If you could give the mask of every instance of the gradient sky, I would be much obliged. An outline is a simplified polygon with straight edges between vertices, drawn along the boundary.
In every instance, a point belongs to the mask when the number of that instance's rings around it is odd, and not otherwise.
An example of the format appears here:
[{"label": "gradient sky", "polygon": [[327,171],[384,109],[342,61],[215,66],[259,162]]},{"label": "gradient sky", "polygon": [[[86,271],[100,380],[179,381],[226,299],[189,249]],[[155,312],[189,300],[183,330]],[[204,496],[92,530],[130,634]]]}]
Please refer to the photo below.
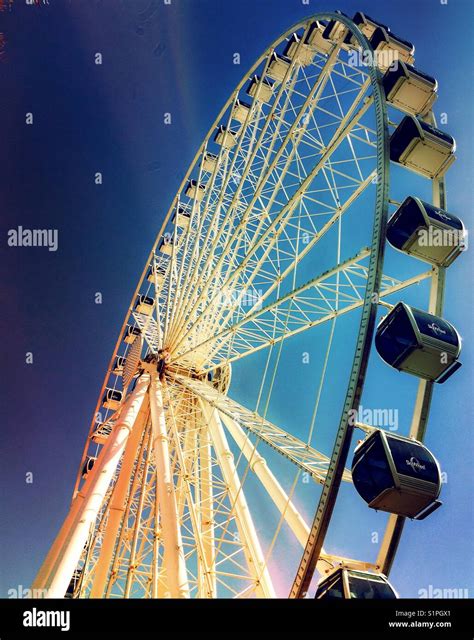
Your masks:
[{"label": "gradient sky", "polygon": [[[438,78],[440,89],[435,114],[448,114],[447,130],[458,140],[457,162],[448,173],[448,208],[470,226],[473,166],[472,54],[473,30],[471,1],[456,0],[443,5],[438,0],[377,2],[339,0],[336,8],[327,2],[311,0],[308,7],[299,0],[173,0],[170,6],[148,0],[110,0],[81,2],[49,0],[49,6],[31,6],[15,1],[11,12],[0,13],[0,31],[6,35],[5,53],[0,64],[2,96],[0,149],[2,209],[0,236],[4,312],[1,317],[2,419],[1,510],[2,514],[0,596],[17,585],[29,586],[66,512],[97,394],[133,289],[157,231],[182,178],[210,124],[245,71],[273,40],[293,23],[318,11],[340,9],[351,16],[359,9],[390,25],[394,32],[416,43],[416,66]],[[427,440],[449,477],[441,495],[446,505],[424,523],[408,523],[391,578],[401,595],[416,597],[421,587],[469,589],[473,595],[472,409],[472,250],[449,269],[444,314],[464,335],[463,370],[435,392]],[[7,247],[7,230],[18,227],[59,229],[59,251]],[[361,503],[342,493],[332,526],[334,552],[341,551],[351,524],[360,518]],[[401,381],[396,402],[391,388],[380,389],[368,378],[366,393],[377,393],[379,407],[400,406],[403,417],[405,399],[413,398],[414,380]],[[371,556],[366,531],[381,530],[379,514],[365,513],[368,525],[350,541],[361,557]],[[284,421],[285,413],[305,412],[306,402],[288,401],[283,387],[273,412]],[[401,198],[412,183],[405,173],[395,173],[393,196]],[[250,390],[237,378],[236,399],[242,399]],[[173,126],[163,126],[163,112],[172,112]],[[231,64],[234,51],[241,54],[241,66]],[[101,187],[93,182],[97,170],[104,175]],[[33,112],[34,125],[25,125],[25,113]],[[103,65],[94,65],[94,53],[102,53]],[[94,304],[94,293],[102,292],[103,305]],[[25,352],[33,352],[34,364],[25,364]],[[385,365],[374,361],[375,379]],[[26,484],[25,473],[33,471],[34,483]],[[296,350],[299,355],[306,347],[303,340]]]}]

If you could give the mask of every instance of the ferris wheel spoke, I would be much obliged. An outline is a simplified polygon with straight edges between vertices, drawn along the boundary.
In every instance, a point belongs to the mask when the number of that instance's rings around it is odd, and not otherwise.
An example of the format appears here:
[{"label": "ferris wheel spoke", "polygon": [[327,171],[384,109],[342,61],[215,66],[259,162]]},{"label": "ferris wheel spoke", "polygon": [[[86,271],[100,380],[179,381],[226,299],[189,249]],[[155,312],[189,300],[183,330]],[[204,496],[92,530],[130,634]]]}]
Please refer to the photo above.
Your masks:
[{"label": "ferris wheel spoke", "polygon": [[[201,364],[205,372],[251,355],[309,329],[361,308],[363,304],[363,295],[367,282],[367,267],[364,263],[370,254],[366,248],[355,257],[324,273],[265,307],[248,315],[234,325],[195,347],[196,351],[192,350],[180,354],[179,359],[185,361],[189,357],[191,363],[197,351],[203,359]],[[383,277],[379,297],[379,303],[386,306],[385,298],[404,289],[431,277],[433,271],[429,270],[402,281],[387,276]],[[343,275],[343,280],[338,281],[338,275]]]},{"label": "ferris wheel spoke", "polygon": [[[253,162],[262,149],[266,150],[267,156],[263,156],[263,165],[267,167],[269,158],[278,135],[279,128],[283,122],[283,115],[288,105],[291,94],[291,86],[286,86],[286,79],[295,66],[294,60],[290,65],[273,105],[267,117],[259,139],[259,145],[254,146],[251,156],[247,158],[244,174],[239,179],[238,188],[230,201],[227,214],[225,220],[226,221],[238,196],[243,192],[245,185],[245,179],[250,172],[252,167],[256,167],[260,161]],[[279,97],[285,89],[286,98],[284,107],[278,112],[277,119],[277,125],[273,135],[270,139],[270,146],[268,150],[266,147],[264,135],[268,128],[269,129],[272,122]],[[221,231],[216,238],[213,244],[213,248],[223,235],[225,240],[224,231],[227,225],[223,224],[221,227]],[[207,263],[202,267],[207,272]],[[288,140],[288,132],[285,139]],[[225,190],[221,190],[223,196]],[[203,247],[206,249],[206,242]],[[257,97],[255,96],[254,105]],[[203,255],[206,256],[206,250]],[[322,77],[325,77],[323,72]]]},{"label": "ferris wheel spoke", "polygon": [[[236,421],[244,430],[256,436],[283,456],[292,462],[302,470],[306,472],[318,482],[323,484],[327,468],[328,458],[296,437],[229,398],[211,386],[201,381],[176,374],[175,378],[179,383],[215,408],[221,413]],[[350,474],[347,470],[344,474],[344,480],[350,482]]]},{"label": "ferris wheel spoke", "polygon": [[[318,80],[311,90],[294,121],[287,132],[285,138],[268,167],[268,160],[263,161],[266,168],[265,178],[260,180],[259,185],[246,208],[241,220],[237,226],[232,232],[230,239],[239,245],[239,232],[243,229],[254,206],[260,196],[267,181],[274,171],[288,143],[297,129],[309,106],[311,111],[315,106],[326,85],[328,76],[337,58],[339,51],[336,47],[325,64]],[[221,240],[224,247],[211,273],[219,272],[223,261],[230,251],[229,240],[221,231],[212,245],[212,249],[217,248],[217,242]],[[191,315],[196,305],[207,291],[207,284],[205,283],[200,296],[195,300]],[[258,149],[257,145],[247,164],[249,170]],[[205,273],[209,270],[209,256],[205,264],[199,264]],[[266,157],[269,158],[274,145],[274,135],[270,142],[270,147]],[[241,178],[236,194],[240,194],[245,181]],[[265,128],[271,121],[271,111],[266,121]],[[226,218],[230,216],[233,206],[229,206]],[[305,122],[301,129],[300,136],[306,127]],[[231,205],[235,203],[235,194]],[[209,255],[213,256],[213,251],[209,251]],[[227,229],[226,225],[222,224],[223,229]],[[287,91],[288,98],[292,95]],[[289,164],[287,159],[285,167]],[[279,92],[283,90],[283,84]],[[276,101],[272,109],[276,107]],[[263,224],[259,222],[259,227]]]},{"label": "ferris wheel spoke", "polygon": [[[256,266],[252,263],[254,262],[250,262],[250,258],[252,258],[252,256],[248,254],[252,252],[248,251],[247,250],[248,260],[247,258],[248,265],[246,265],[250,268],[251,266],[251,274],[252,272],[253,276],[247,276],[246,279],[247,282],[258,273],[259,269],[254,267]],[[281,233],[284,229],[283,225],[282,227],[281,225],[278,236],[279,238],[281,235]],[[241,263],[240,267],[237,268],[237,273],[239,270],[243,266]],[[250,269],[247,269],[247,273],[249,270]],[[256,235],[254,232],[254,236]]]},{"label": "ferris wheel spoke", "polygon": [[[313,180],[330,157],[343,141],[348,133],[355,124],[366,112],[372,102],[372,98],[367,98],[362,106],[356,111],[358,105],[366,93],[367,87],[365,85],[359,94],[359,99],[354,102],[329,142],[320,159],[302,183],[301,187],[281,210],[272,222],[248,249],[246,256],[234,270],[232,276],[224,283],[224,287],[235,287],[236,281],[242,280],[242,273],[245,273],[245,282],[249,287],[259,270],[253,267],[251,275],[245,270],[258,249],[262,249],[262,254],[258,261],[259,266],[266,261],[267,256],[278,240],[278,238],[306,189],[310,187]],[[192,329],[188,329],[177,343],[171,346],[176,351]],[[207,310],[203,310],[200,316],[201,320],[206,316]],[[202,298],[207,286],[205,286],[198,301]],[[212,303],[208,308],[214,311]],[[192,327],[196,326],[193,322]]]},{"label": "ferris wheel spoke", "polygon": [[[229,233],[233,233],[233,227],[232,222],[236,214],[240,214],[238,206],[239,198],[254,159],[259,151],[264,147],[265,137],[279,102],[280,97],[285,94],[286,98],[281,110],[282,115],[288,107],[289,100],[291,93],[291,87],[296,78],[297,65],[293,61],[289,66],[275,100],[268,115],[264,114],[258,99],[264,76],[262,72],[254,101],[254,105],[260,118],[264,119],[262,129],[258,132],[258,119],[250,117],[252,112],[250,109],[242,130],[239,134],[239,142],[229,170],[225,174],[223,182],[219,186],[217,202],[214,209],[218,210],[224,204],[225,195],[230,199],[226,204],[227,212],[212,241],[208,250],[210,232],[212,227],[210,225],[204,240],[201,245],[201,251],[197,252],[194,249],[194,256],[200,259],[192,264],[188,270],[189,276],[189,283],[186,287],[186,291],[192,291],[192,286],[195,282],[198,267],[202,267],[200,273],[204,274],[205,279],[210,272],[213,264],[215,250],[219,243],[225,242]],[[249,146],[243,155],[244,167],[243,174],[239,176],[237,187],[234,193],[228,190],[234,176],[233,169],[243,142],[246,138],[246,133],[251,124],[252,133]],[[268,155],[270,155],[275,141],[275,136],[273,136]],[[264,68],[266,72],[270,59],[268,55]],[[283,120],[278,117],[277,132]],[[212,209],[207,208],[206,212],[208,216],[212,213]],[[286,81],[290,81],[287,91],[286,89]],[[229,123],[232,116],[232,109],[229,114]]]}]

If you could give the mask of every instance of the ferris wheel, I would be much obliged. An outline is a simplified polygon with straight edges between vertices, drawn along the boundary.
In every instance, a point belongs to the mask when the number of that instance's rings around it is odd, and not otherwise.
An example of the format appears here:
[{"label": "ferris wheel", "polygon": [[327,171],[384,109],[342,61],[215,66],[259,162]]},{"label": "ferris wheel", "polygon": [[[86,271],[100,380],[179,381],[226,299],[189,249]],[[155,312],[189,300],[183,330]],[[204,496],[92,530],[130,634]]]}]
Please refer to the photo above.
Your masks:
[{"label": "ferris wheel", "polygon": [[[446,269],[464,250],[466,232],[460,219],[446,210],[445,173],[454,160],[455,141],[436,126],[432,110],[437,91],[437,80],[414,67],[414,45],[394,35],[390,28],[359,12],[351,19],[340,13],[320,13],[293,26],[266,49],[233,91],[198,150],[167,213],[134,292],[104,380],[85,445],[69,512],[35,580],[34,589],[47,589],[49,597],[146,598],[359,597],[396,597],[388,578],[406,519],[423,520],[440,505],[441,471],[437,459],[423,443],[434,384],[444,382],[460,365],[461,337],[442,313]],[[396,432],[365,422],[359,412],[366,379],[375,365],[397,398],[395,368],[418,378],[411,420]],[[332,520],[342,491],[358,501],[361,522],[371,508],[386,525],[375,559],[360,557],[348,546],[348,555],[331,553]]]}]

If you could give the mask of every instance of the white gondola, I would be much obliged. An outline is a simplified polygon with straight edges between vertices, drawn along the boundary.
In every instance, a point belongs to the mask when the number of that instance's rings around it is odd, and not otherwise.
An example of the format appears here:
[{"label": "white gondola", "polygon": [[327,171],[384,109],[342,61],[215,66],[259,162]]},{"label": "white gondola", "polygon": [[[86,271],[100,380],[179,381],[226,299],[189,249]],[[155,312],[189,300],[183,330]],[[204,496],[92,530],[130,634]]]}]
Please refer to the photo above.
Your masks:
[{"label": "white gondola", "polygon": [[82,471],[82,479],[86,479],[90,472],[91,472],[95,462],[97,459],[96,457],[88,456],[87,455]]},{"label": "white gondola", "polygon": [[386,32],[390,33],[390,29],[388,26],[381,23],[368,16],[368,15],[361,12],[356,12],[353,18],[353,21],[359,29],[369,40],[372,36],[377,28],[383,28]]},{"label": "white gondola", "polygon": [[202,163],[202,169],[204,172],[213,173],[215,169],[218,160],[218,156],[207,151],[204,155]]},{"label": "white gondola", "polygon": [[122,399],[122,393],[121,391],[106,387],[102,401],[103,406],[108,409],[114,410],[114,411],[118,409],[121,403]]},{"label": "white gondola", "polygon": [[461,338],[454,326],[442,318],[399,302],[390,311],[377,327],[375,345],[378,353],[385,362],[399,371],[403,371],[427,380],[442,383],[446,381],[461,365],[459,358],[461,351]]},{"label": "white gondola", "polygon": [[267,103],[270,101],[273,95],[273,83],[271,80],[264,78],[260,82],[260,76],[253,76],[247,88],[247,94],[258,101],[258,102]]},{"label": "white gondola", "polygon": [[378,573],[374,573],[350,569],[346,567],[339,567],[328,576],[322,579],[318,584],[315,597],[317,599],[331,600],[354,599],[368,599],[372,600],[387,599],[397,599],[398,595],[389,582],[385,575]]},{"label": "white gondola", "polygon": [[242,124],[246,122],[248,115],[251,109],[251,105],[245,102],[240,100],[236,100],[232,112],[232,118]]},{"label": "white gondola", "polygon": [[122,375],[123,370],[125,362],[125,357],[116,355],[115,359],[114,366],[113,365],[112,373],[116,375]]},{"label": "white gondola", "polygon": [[281,83],[284,79],[288,71],[290,65],[290,61],[288,58],[280,56],[274,51],[271,56],[271,60],[268,66],[267,73],[268,76],[278,83]]},{"label": "white gondola", "polygon": [[361,443],[355,449],[352,467],[352,476],[354,487],[370,508],[419,520],[424,519],[443,504],[438,500],[441,489],[441,472],[439,464],[434,456],[421,442],[381,430],[375,430]]},{"label": "white gondola", "polygon": [[199,186],[196,180],[192,179],[188,184],[185,191],[185,195],[191,199],[196,199],[199,203],[203,199],[207,185],[200,183]]},{"label": "white gondola", "polygon": [[[323,37],[328,40],[334,43],[337,42],[341,42],[345,39],[348,34],[348,27],[345,26],[345,24],[337,20],[330,20],[327,25],[323,33]],[[338,11],[342,16],[347,17],[347,15],[339,11]]]},{"label": "white gondola", "polygon": [[409,169],[431,179],[438,178],[444,175],[455,159],[456,144],[454,139],[448,134],[417,118],[407,114],[392,135],[390,141],[390,160],[399,163]]},{"label": "white gondola", "polygon": [[137,301],[135,306],[135,310],[139,313],[149,316],[152,314],[154,306],[154,299],[150,297],[143,295],[138,295]]},{"label": "white gondola", "polygon": [[295,61],[303,66],[307,66],[312,63],[316,52],[304,42],[300,42],[300,38],[297,34],[293,33],[286,45],[283,54],[285,57]]},{"label": "white gondola", "polygon": [[223,125],[220,125],[214,137],[214,141],[219,145],[226,149],[230,149],[235,146],[237,142],[237,138],[238,132],[230,129]]},{"label": "white gondola", "polygon": [[158,247],[158,250],[162,253],[167,256],[171,256],[172,255],[173,247],[173,239],[170,235],[167,235],[163,236],[160,243]]},{"label": "white gondola", "polygon": [[156,278],[157,285],[160,286],[162,285],[165,279],[166,273],[165,267],[157,264],[155,264],[153,268],[151,265],[147,274],[147,280],[154,284]]},{"label": "white gondola", "polygon": [[389,220],[387,226],[387,240],[394,248],[438,266],[447,267],[464,251],[467,243],[467,234],[463,222],[454,215],[412,196],[408,196]]},{"label": "white gondola", "polygon": [[409,64],[399,61],[397,65],[390,67],[386,72],[383,79],[383,85],[387,102],[403,112],[415,115],[424,115],[430,110],[437,97],[437,92],[438,84],[436,79],[419,71]]},{"label": "white gondola", "polygon": [[325,55],[329,54],[333,47],[333,43],[323,37],[323,33],[326,27],[326,24],[318,21],[313,21],[310,26],[307,35],[305,39],[305,43],[318,52]]},{"label": "white gondola", "polygon": [[130,344],[132,344],[137,336],[139,336],[141,332],[140,328],[136,326],[127,325],[126,330],[125,330],[123,339],[125,343]]},{"label": "white gondola", "polygon": [[379,68],[384,71],[393,65],[394,67],[400,60],[411,65],[414,63],[414,56],[415,48],[413,44],[396,36],[382,27],[377,27],[369,41],[375,53],[375,60]]},{"label": "white gondola", "polygon": [[173,217],[172,224],[176,224],[179,228],[186,229],[189,227],[190,221],[190,215],[191,217],[190,211],[186,208],[179,206]]}]

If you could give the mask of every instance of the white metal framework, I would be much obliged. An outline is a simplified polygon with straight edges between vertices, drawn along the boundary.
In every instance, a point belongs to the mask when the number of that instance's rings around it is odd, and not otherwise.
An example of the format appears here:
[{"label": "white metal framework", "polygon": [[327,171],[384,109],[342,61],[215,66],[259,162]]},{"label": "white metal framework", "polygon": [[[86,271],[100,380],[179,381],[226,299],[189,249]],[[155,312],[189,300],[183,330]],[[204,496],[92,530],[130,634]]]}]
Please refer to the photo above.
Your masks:
[{"label": "white metal framework", "polygon": [[[341,483],[351,484],[351,474],[345,467],[354,428],[370,430],[370,425],[350,425],[349,415],[360,403],[378,309],[391,308],[403,290],[431,281],[430,311],[441,313],[445,270],[421,265],[410,278],[382,272],[388,209],[398,203],[389,199],[388,113],[378,67],[351,64],[352,51],[374,52],[365,35],[349,18],[327,12],[293,26],[266,50],[235,89],[201,145],[169,209],[133,295],[98,400],[77,477],[71,509],[36,578],[34,588],[48,588],[50,597],[106,597],[111,598],[212,597],[305,597],[315,572],[326,573],[342,563],[357,569],[389,573],[403,527],[403,518],[391,515],[376,561],[346,558],[322,550]],[[279,423],[275,399],[282,394],[282,381],[297,377],[310,413],[290,424]],[[421,381],[409,433],[422,440],[426,426],[433,383]],[[336,20],[354,35],[349,43],[307,37],[315,21]],[[309,478],[314,521],[307,523],[299,494],[303,478]],[[314,352],[317,363],[303,375],[294,362],[302,351]],[[281,577],[281,545],[293,545],[292,567]],[[434,179],[433,190],[436,206],[444,206],[444,180]],[[325,398],[333,394],[332,413],[322,416]],[[118,392],[117,398],[102,403],[106,389]],[[83,473],[87,459],[95,459],[91,470]],[[337,393],[332,362],[337,363]]]}]

